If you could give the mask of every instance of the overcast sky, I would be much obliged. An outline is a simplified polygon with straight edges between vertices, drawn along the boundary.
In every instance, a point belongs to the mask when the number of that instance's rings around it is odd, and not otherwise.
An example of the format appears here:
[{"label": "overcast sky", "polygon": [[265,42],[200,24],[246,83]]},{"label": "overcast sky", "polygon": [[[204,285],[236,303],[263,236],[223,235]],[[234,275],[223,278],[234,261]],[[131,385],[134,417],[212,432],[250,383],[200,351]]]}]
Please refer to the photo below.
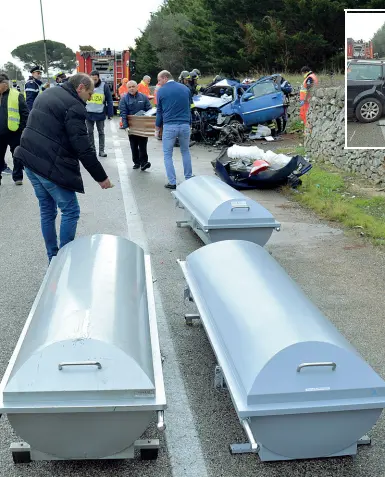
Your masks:
[{"label": "overcast sky", "polygon": [[352,38],[355,40],[360,40],[367,41],[371,40],[373,36],[377,31],[385,22],[385,12],[367,13],[361,12],[348,12],[346,22],[346,38]]},{"label": "overcast sky", "polygon": [[[134,38],[140,35],[140,29],[144,29],[151,13],[156,11],[163,2],[162,0],[145,0],[137,3],[132,0],[124,1],[94,0],[90,1],[84,0],[42,0],[46,39],[52,40],[64,43],[74,51],[78,50],[79,45],[93,45],[96,49],[107,48],[121,50],[134,45]],[[15,3],[8,0],[0,0],[6,4],[0,8],[5,15],[0,14],[1,21],[0,60],[0,66],[8,61],[17,62],[11,55],[11,51],[21,44],[42,40],[42,27],[39,0],[19,0]]]}]

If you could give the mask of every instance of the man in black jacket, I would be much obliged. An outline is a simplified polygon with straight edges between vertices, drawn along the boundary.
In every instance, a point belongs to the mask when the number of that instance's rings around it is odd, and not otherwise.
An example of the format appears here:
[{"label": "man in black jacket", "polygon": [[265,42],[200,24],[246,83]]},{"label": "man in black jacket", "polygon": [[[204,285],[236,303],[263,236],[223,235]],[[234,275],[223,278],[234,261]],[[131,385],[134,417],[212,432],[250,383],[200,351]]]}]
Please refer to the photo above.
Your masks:
[{"label": "man in black jacket", "polygon": [[55,223],[58,206],[62,214],[60,233],[60,248],[74,239],[80,212],[76,192],[84,193],[79,160],[93,178],[104,189],[113,187],[90,144],[85,123],[86,113],[86,102],[92,95],[94,86],[90,77],[85,74],[75,74],[62,87],[50,89],[36,99],[20,144],[13,155],[24,164],[26,172],[35,190],[35,194],[39,202],[41,219],[41,226],[49,260],[58,253],[58,248]]},{"label": "man in black jacket", "polygon": [[[1,186],[2,173],[7,167],[5,160],[5,154],[9,145],[12,156],[19,143],[21,135],[27,123],[29,111],[23,95],[18,92],[15,88],[10,88],[10,83],[9,78],[6,74],[0,73],[0,184]],[[14,157],[14,166],[12,176],[16,185],[21,185],[23,177],[23,164]]]}]

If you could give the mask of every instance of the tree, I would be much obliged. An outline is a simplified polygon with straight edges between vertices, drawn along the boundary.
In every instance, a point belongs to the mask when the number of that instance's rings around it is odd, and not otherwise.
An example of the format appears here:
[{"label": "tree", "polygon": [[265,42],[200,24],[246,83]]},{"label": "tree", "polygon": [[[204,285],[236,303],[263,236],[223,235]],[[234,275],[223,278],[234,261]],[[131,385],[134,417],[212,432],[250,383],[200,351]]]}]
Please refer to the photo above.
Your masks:
[{"label": "tree", "polygon": [[150,43],[149,38],[148,31],[144,31],[140,37],[135,39],[135,49],[131,49],[131,58],[136,58],[136,75],[139,79],[145,75],[148,75],[153,78],[156,78],[158,73],[162,68],[158,60],[156,52]]},{"label": "tree", "polygon": [[4,65],[0,67],[0,71],[5,72],[11,80],[16,79],[21,79],[23,78],[23,74],[21,70],[18,66],[11,62],[8,62],[4,64]]},{"label": "tree", "polygon": [[[76,57],[74,52],[63,43],[47,40],[46,43],[48,63],[48,67],[57,70],[72,71],[76,66]],[[24,69],[29,70],[36,66],[42,66],[45,72],[45,64],[44,43],[42,39],[41,41],[25,44],[19,46],[11,52],[12,56],[24,63]]]},{"label": "tree", "polygon": [[79,50],[82,51],[96,51],[96,50],[93,46],[87,45],[85,46],[79,45]]},{"label": "tree", "polygon": [[190,25],[189,19],[186,15],[178,13],[174,14],[170,14],[164,11],[161,11],[153,15],[148,25],[148,39],[152,47],[155,51],[159,62],[162,66],[162,68],[174,73],[179,73],[182,69],[186,69],[186,52],[178,34],[179,29],[187,29]]}]

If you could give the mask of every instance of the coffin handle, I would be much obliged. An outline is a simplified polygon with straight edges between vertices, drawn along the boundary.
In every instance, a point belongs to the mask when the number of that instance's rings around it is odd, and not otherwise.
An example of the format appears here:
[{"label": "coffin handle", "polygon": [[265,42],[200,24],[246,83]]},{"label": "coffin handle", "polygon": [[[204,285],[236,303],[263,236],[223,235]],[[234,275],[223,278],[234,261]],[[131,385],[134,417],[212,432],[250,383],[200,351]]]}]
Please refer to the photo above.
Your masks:
[{"label": "coffin handle", "polygon": [[258,452],[259,448],[259,444],[255,441],[252,431],[250,427],[250,424],[248,419],[243,419],[241,422],[246,434],[251,447],[251,450],[254,452]]},{"label": "coffin handle", "polygon": [[337,365],[336,364],[335,362],[316,362],[312,363],[304,363],[300,364],[297,368],[297,370],[298,374],[301,370],[302,369],[308,367],[332,367],[332,371],[334,371],[335,370]]},{"label": "coffin handle", "polygon": [[158,418],[157,426],[158,430],[163,431],[166,429],[166,425],[164,419],[164,411],[157,411],[157,420]]},{"label": "coffin handle", "polygon": [[78,361],[80,362],[63,362],[58,364],[58,369],[62,371],[63,367],[74,366],[97,366],[100,370],[102,367],[100,363],[101,362],[93,361],[82,361],[84,362]]}]

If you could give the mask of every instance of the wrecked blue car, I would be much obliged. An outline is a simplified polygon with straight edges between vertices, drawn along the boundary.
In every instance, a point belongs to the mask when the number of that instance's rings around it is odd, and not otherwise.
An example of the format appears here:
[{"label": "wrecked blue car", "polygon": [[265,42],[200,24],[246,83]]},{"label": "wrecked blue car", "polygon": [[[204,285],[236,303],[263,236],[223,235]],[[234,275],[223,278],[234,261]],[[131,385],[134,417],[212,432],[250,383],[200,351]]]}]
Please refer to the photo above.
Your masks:
[{"label": "wrecked blue car", "polygon": [[204,140],[218,136],[221,129],[226,125],[230,125],[236,129],[245,131],[254,125],[267,123],[284,115],[284,95],[279,86],[272,77],[265,77],[252,84],[243,84],[233,80],[222,80],[204,91],[204,95],[196,95],[193,99],[195,107],[193,115],[193,134],[199,134]]}]

